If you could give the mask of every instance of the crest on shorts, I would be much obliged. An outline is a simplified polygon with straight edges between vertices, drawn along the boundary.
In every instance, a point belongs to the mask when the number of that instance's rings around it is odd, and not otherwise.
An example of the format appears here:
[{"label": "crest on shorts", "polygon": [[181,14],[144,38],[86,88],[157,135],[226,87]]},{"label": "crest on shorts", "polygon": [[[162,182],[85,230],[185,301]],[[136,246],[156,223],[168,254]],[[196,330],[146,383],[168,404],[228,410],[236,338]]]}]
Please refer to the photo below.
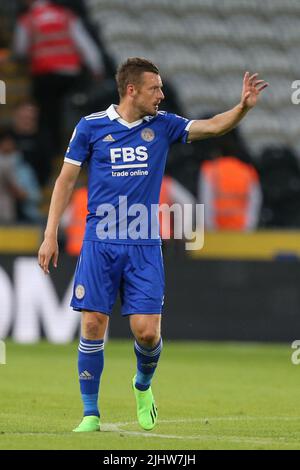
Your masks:
[{"label": "crest on shorts", "polygon": [[81,299],[84,297],[85,293],[85,289],[83,285],[79,284],[78,284],[75,289],[75,294],[76,298],[80,300]]},{"label": "crest on shorts", "polygon": [[149,128],[146,128],[142,130],[141,135],[142,139],[148,142],[152,142],[155,137],[155,134],[153,130]]}]

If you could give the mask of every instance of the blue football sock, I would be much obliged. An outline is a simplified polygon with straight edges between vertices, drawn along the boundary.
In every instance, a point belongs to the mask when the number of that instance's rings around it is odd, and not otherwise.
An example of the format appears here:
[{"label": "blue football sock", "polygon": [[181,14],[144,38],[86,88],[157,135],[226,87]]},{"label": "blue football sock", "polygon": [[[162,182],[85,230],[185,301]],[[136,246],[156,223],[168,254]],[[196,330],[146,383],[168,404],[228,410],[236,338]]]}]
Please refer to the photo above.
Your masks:
[{"label": "blue football sock", "polygon": [[98,398],[100,379],[103,370],[104,362],[104,340],[89,340],[81,337],[78,349],[78,367],[80,387],[81,394],[84,407],[84,416],[100,416],[98,405]]},{"label": "blue football sock", "polygon": [[136,381],[135,385],[138,390],[144,391],[148,389],[151,383],[152,378],[156,369],[162,348],[162,339],[160,338],[159,342],[154,348],[150,349],[146,348],[135,341],[134,348],[135,353],[137,358],[137,368]]}]

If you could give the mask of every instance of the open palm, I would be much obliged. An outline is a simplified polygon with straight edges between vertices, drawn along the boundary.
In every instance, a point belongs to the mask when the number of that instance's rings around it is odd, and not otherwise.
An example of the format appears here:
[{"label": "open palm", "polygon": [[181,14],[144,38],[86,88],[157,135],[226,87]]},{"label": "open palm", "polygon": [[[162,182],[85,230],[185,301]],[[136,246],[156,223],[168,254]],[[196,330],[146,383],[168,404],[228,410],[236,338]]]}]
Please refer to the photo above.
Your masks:
[{"label": "open palm", "polygon": [[258,72],[250,76],[250,72],[246,72],[244,76],[243,82],[243,86],[241,98],[241,102],[242,106],[249,109],[255,106],[257,102],[259,96],[262,90],[268,86],[268,83],[263,80],[258,80]]}]

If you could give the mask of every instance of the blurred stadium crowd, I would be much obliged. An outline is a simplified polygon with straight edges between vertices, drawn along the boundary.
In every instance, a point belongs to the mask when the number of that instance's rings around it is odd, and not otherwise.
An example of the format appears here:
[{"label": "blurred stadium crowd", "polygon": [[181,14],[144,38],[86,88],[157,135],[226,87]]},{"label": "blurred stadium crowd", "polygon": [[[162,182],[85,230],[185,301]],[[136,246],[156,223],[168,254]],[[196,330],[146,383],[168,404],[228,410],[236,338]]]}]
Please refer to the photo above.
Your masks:
[{"label": "blurred stadium crowd", "polygon": [[[42,0],[11,0],[0,3],[0,77],[7,85],[7,104],[0,107],[0,224],[44,224],[54,181],[59,171],[72,130],[81,116],[104,109],[118,100],[114,79],[115,67],[128,56],[142,56],[152,60],[160,67],[166,98],[161,108],[191,118],[209,117],[231,107],[239,101],[244,71],[257,72],[271,84],[257,108],[248,115],[239,128],[218,139],[201,141],[190,145],[177,144],[171,149],[160,199],[167,204],[205,202],[206,230],[252,230],[262,227],[300,228],[300,124],[297,105],[291,104],[292,82],[300,77],[299,47],[300,33],[300,2],[296,0],[226,0],[222,2],[215,0]],[[73,255],[78,251],[74,239],[81,236],[80,221],[86,213],[86,177],[84,171],[64,220],[67,251]]]}]

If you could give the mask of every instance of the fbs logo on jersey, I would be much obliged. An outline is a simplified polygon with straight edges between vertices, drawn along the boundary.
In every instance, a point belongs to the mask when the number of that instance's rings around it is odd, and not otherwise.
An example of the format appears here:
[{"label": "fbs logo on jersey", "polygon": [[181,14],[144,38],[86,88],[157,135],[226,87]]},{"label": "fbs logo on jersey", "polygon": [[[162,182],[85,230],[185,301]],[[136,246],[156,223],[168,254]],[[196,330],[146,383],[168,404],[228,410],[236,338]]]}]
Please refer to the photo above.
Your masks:
[{"label": "fbs logo on jersey", "polygon": [[[112,165],[112,169],[130,168],[134,168],[147,167],[149,164],[145,163],[148,158],[148,154],[146,146],[139,146],[135,148],[131,147],[115,148],[110,149],[110,157]],[[117,163],[119,165],[113,165]],[[126,165],[122,165],[123,162]]]},{"label": "fbs logo on jersey", "polygon": [[115,140],[111,134],[110,134],[106,136],[105,136],[102,141],[105,142],[114,142]]}]

